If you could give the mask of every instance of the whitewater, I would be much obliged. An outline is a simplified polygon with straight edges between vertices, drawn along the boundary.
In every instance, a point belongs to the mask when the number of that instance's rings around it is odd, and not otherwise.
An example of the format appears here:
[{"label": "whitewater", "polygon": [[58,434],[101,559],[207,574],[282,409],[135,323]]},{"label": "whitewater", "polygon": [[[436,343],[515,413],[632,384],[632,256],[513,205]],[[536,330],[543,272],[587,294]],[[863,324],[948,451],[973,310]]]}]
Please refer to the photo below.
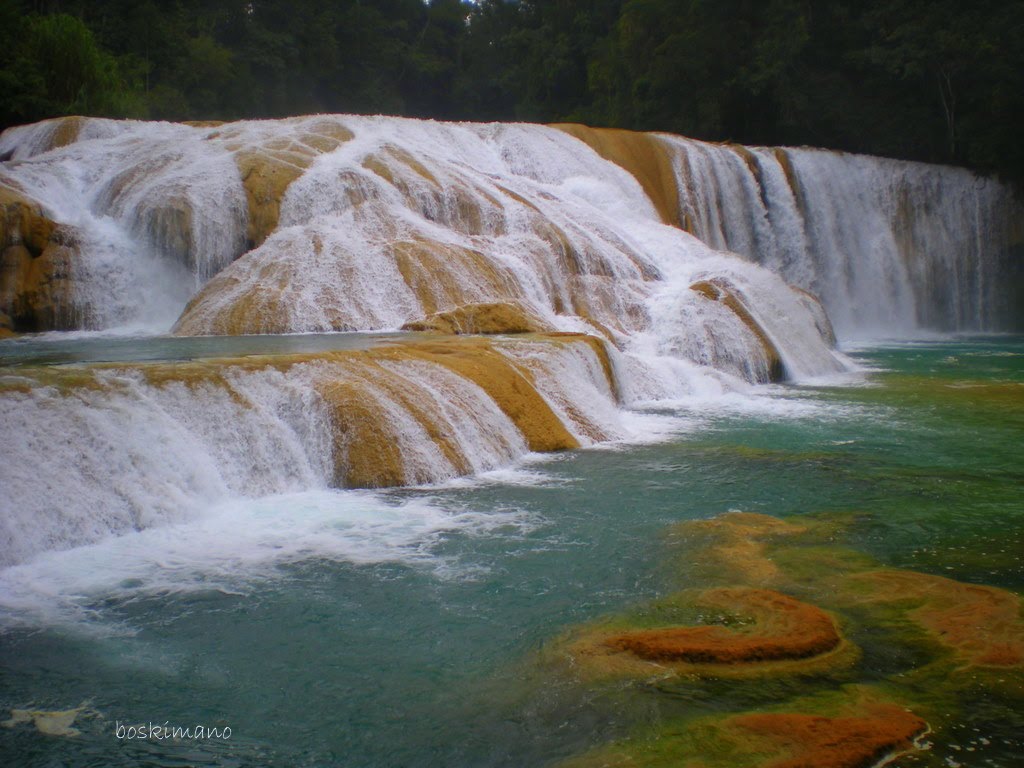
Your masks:
[{"label": "whitewater", "polygon": [[[518,512],[493,522],[353,488],[442,484],[515,466],[544,450],[644,442],[693,427],[671,410],[683,403],[733,402],[746,409],[770,401],[759,388],[773,380],[804,382],[848,374],[855,366],[836,350],[830,317],[840,340],[1000,328],[1009,310],[1001,290],[1019,234],[1013,197],[1000,183],[957,170],[804,149],[735,148],[662,135],[617,137],[657,156],[675,194],[657,199],[636,169],[558,128],[515,124],[454,124],[381,117],[315,116],[202,126],[80,118],[70,141],[60,120],[7,130],[0,138],[0,184],[37,203],[73,254],[63,324],[44,334],[0,342],[0,485],[1,602],[12,615],[47,602],[39,594],[66,594],[102,561],[111,572],[85,591],[209,583],[208,567],[247,570],[315,555],[359,561],[414,557],[438,531],[529,524]],[[495,304],[510,306],[537,324],[538,337],[497,336],[485,349],[422,349],[401,327],[446,312]],[[532,437],[491,385],[447,361],[462,353],[522,378],[558,434]],[[383,479],[358,473],[356,452],[371,432],[397,456],[395,470]],[[8,278],[0,295],[7,315],[26,314],[27,294]],[[58,350],[51,365],[33,365],[71,337],[100,347],[76,358]],[[236,352],[240,335],[308,340]],[[369,359],[347,357],[353,332],[371,332]],[[123,336],[149,350],[131,359],[112,351]],[[368,433],[350,425],[353,412],[373,423]],[[544,334],[588,334],[597,345]]]}]

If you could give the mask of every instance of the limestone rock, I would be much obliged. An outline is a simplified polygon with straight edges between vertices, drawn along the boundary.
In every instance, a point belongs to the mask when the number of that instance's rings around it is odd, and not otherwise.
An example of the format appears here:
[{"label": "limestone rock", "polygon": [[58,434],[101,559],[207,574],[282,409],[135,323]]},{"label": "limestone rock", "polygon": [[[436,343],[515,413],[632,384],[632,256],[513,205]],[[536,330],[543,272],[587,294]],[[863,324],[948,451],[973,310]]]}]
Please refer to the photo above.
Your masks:
[{"label": "limestone rock", "polygon": [[5,248],[11,245],[24,245],[33,256],[38,256],[46,246],[55,227],[54,223],[43,211],[41,204],[13,187],[0,184],[0,247]]},{"label": "limestone rock", "polygon": [[353,137],[352,132],[336,121],[323,119],[308,126],[298,139],[268,137],[264,142],[245,143],[239,130],[230,126],[211,131],[207,139],[221,144],[233,153],[245,188],[249,213],[247,235],[250,247],[260,246],[276,228],[279,220],[281,203],[290,184],[301,175],[320,154],[332,151]]},{"label": "limestone rock", "polygon": [[70,329],[76,327],[74,296],[74,263],[78,257],[76,239],[72,228],[58,225],[46,215],[38,203],[12,187],[0,185],[0,313],[8,316],[9,330],[14,332]]},{"label": "limestone rock", "polygon": [[409,322],[402,326],[402,330],[425,331],[446,334],[507,334],[538,333],[552,330],[549,325],[518,303],[497,302],[465,305],[449,311],[436,313],[421,320]]},{"label": "limestone rock", "polygon": [[785,371],[779,351],[764,329],[757,321],[746,306],[738,290],[722,277],[708,280],[699,281],[690,286],[690,289],[702,295],[709,300],[719,302],[729,309],[755,336],[763,349],[767,365],[767,380],[773,382],[782,380],[785,376]]},{"label": "limestone rock", "polygon": [[557,124],[553,126],[586,143],[601,156],[625,169],[635,177],[649,197],[664,222],[685,229],[690,229],[681,217],[679,207],[679,193],[670,153],[655,134],[637,132],[619,129],[593,128],[579,124]]}]

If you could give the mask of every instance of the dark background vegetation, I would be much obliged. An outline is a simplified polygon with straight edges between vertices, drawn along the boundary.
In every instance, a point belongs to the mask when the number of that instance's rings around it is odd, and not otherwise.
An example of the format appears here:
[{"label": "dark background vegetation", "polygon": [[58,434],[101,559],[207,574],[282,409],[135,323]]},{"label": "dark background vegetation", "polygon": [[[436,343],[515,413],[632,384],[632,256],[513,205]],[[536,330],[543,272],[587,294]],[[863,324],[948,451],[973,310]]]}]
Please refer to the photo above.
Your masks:
[{"label": "dark background vegetation", "polygon": [[1024,181],[1024,150],[1019,133],[1024,113],[1024,0],[481,0],[476,4],[449,0],[147,0],[0,0],[0,127],[63,114],[83,114],[175,120],[282,116],[318,112],[388,113],[441,119],[559,121],[673,132],[699,138],[762,144],[806,144],[930,161],[958,163]]}]

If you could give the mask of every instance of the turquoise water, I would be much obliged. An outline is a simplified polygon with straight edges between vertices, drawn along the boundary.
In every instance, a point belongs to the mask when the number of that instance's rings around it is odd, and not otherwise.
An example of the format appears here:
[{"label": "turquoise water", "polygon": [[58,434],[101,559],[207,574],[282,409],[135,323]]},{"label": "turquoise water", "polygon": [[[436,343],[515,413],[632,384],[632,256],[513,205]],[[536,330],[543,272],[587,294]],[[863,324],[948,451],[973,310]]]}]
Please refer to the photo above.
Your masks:
[{"label": "turquoise water", "polygon": [[15,367],[29,365],[57,365],[77,363],[174,361],[255,355],[296,354],[343,350],[366,349],[377,344],[412,338],[415,334],[399,332],[362,332],[244,336],[201,336],[187,337],[121,336],[92,332],[30,334],[19,338],[0,340],[0,367]]},{"label": "turquoise water", "polygon": [[[0,584],[36,585],[32,600],[53,602],[23,616],[8,612],[0,639],[0,708],[66,709],[85,704],[75,737],[41,735],[27,725],[0,729],[0,765],[509,766],[548,765],[679,711],[715,713],[794,692],[770,687],[756,694],[677,682],[659,699],[623,689],[587,689],[539,662],[561,632],[685,585],[671,563],[681,554],[665,535],[670,524],[739,509],[788,517],[813,512],[856,512],[851,543],[888,564],[1024,592],[1024,338],[994,337],[859,349],[854,358],[874,369],[859,386],[779,387],[760,395],[705,402],[677,412],[679,431],[664,442],[573,452],[474,482],[383,493],[339,492],[265,499],[237,515],[242,526],[282,513],[292,520],[338,496],[338,534],[350,547],[290,551],[286,559],[240,558],[238,568],[220,571],[199,552],[192,561],[156,562],[162,546],[141,535],[121,550],[99,545],[76,559],[57,554]],[[1024,758],[1024,724],[1006,702],[982,694],[963,705],[961,744],[985,737],[969,754],[938,744],[928,765],[954,757],[962,765],[1018,766]],[[182,742],[117,740],[117,723],[230,726],[232,738]],[[864,638],[860,678],[882,678],[909,662]],[[157,586],[124,564],[133,550],[167,575]],[[231,528],[217,528],[224,539],[213,552],[232,550]],[[110,575],[106,582],[85,574],[89,565]],[[288,530],[276,532],[286,549]],[[238,549],[249,545],[240,529]]]}]

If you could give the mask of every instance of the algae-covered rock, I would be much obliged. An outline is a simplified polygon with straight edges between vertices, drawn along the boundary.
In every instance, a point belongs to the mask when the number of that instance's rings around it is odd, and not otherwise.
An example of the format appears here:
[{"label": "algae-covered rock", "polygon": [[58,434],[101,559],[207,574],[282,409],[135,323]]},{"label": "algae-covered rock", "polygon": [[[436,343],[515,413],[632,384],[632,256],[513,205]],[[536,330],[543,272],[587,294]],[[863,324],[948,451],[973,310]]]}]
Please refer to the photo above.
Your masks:
[{"label": "algae-covered rock", "polygon": [[[575,682],[608,696],[609,682],[632,681],[636,687],[617,705],[639,714],[661,707],[676,714],[635,730],[631,737],[568,761],[569,766],[687,766],[707,768],[865,767],[917,747],[916,739],[930,729],[938,742],[948,742],[971,701],[1018,708],[1024,703],[1024,618],[1019,595],[988,585],[967,584],[936,575],[883,567],[873,558],[848,546],[844,541],[863,521],[862,515],[841,513],[779,518],[734,511],[712,519],[685,522],[671,528],[669,543],[681,552],[675,564],[680,583],[696,586],[571,631],[554,645],[554,657],[564,657]],[[714,695],[719,713],[686,720],[672,704],[675,700],[699,700]]]},{"label": "algae-covered rock", "polygon": [[776,591],[743,587],[716,587],[704,590],[684,590],[638,608],[625,615],[600,621],[571,633],[555,646],[584,680],[631,678],[642,680],[653,676],[680,675],[689,678],[716,678],[739,679],[815,674],[849,667],[858,657],[858,649],[843,638],[835,616],[815,606]]},{"label": "algae-covered rock", "polygon": [[775,753],[761,764],[768,768],[801,768],[806,765],[821,768],[857,768],[874,765],[884,758],[915,749],[914,740],[926,732],[927,723],[908,710],[893,705],[875,704],[853,715],[832,717],[795,713],[767,713],[736,716],[722,725],[733,732],[739,742],[755,743],[757,752]]},{"label": "algae-covered rock", "polygon": [[841,638],[833,618],[820,609],[775,591],[744,588],[719,588],[705,591],[697,601],[699,606],[742,616],[751,622],[736,629],[715,625],[691,627],[671,627],[627,632],[613,636],[605,642],[608,646],[648,660],[669,662],[676,661],[700,664],[726,664],[731,665],[769,661],[802,659],[830,652],[840,644]]},{"label": "algae-covered rock", "polygon": [[837,768],[870,768],[901,754],[916,752],[924,746],[919,741],[929,730],[929,723],[883,691],[867,686],[851,686],[832,692],[804,697],[771,708],[687,720],[670,720],[622,742],[603,747],[562,763],[562,768],[620,767],[647,768]]},{"label": "algae-covered rock", "polygon": [[922,627],[936,643],[951,650],[961,662],[971,665],[994,667],[1024,667],[1024,606],[1020,597],[1008,591],[984,585],[968,584],[935,575],[895,569],[880,569],[850,575],[847,580],[847,599],[855,602],[888,604],[900,607],[908,620]]}]

